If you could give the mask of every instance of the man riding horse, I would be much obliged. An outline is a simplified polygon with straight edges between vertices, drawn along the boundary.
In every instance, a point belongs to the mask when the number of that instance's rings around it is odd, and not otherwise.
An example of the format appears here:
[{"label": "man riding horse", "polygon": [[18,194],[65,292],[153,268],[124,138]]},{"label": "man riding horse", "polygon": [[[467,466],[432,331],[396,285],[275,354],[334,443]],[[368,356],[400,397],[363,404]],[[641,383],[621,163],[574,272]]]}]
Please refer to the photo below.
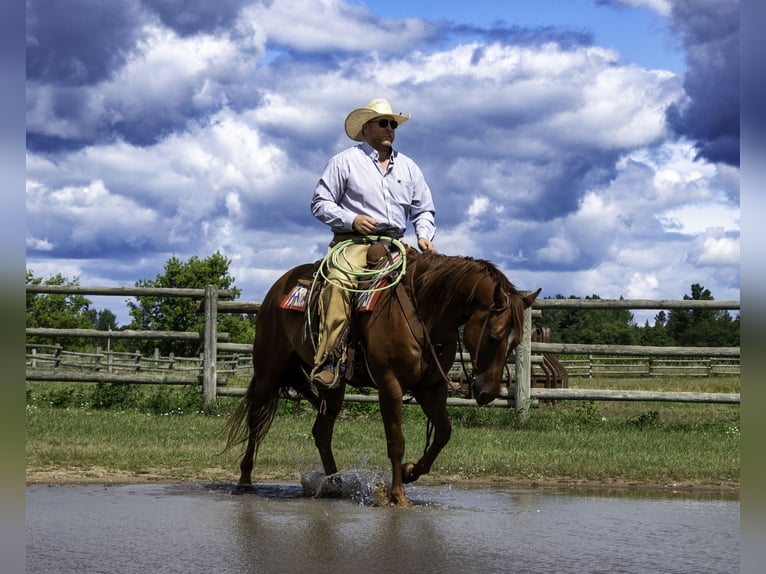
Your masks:
[{"label": "man riding horse", "polygon": [[[417,245],[423,251],[434,251],[433,239],[435,234],[434,206],[430,190],[420,169],[413,160],[392,147],[396,128],[409,119],[410,115],[394,114],[387,99],[374,99],[364,107],[353,110],[345,119],[345,132],[352,139],[361,143],[336,155],[329,160],[315,188],[311,203],[312,214],[322,222],[330,226],[334,234],[329,249],[346,240],[369,235],[380,235],[399,239],[405,234],[408,219],[412,221],[417,238]],[[356,287],[356,275],[351,271],[366,267],[369,243],[354,243],[344,249],[342,266],[328,260],[329,273],[320,298],[320,328],[311,379],[319,388],[333,388],[338,386],[342,343],[340,339],[348,318],[352,290]]]},{"label": "man riding horse", "polygon": [[[313,214],[333,229],[334,236],[323,262],[305,263],[285,272],[266,293],[257,316],[253,349],[254,374],[242,401],[228,421],[227,449],[245,441],[247,445],[241,459],[237,492],[252,489],[254,460],[275,416],[278,402],[290,388],[309,401],[318,412],[311,432],[327,478],[339,472],[332,448],[334,425],[343,406],[346,384],[375,387],[386,437],[386,450],[391,463],[390,502],[402,506],[409,505],[403,486],[430,472],[435,459],[448,442],[452,431],[447,404],[448,374],[458,348],[458,330],[463,327],[462,343],[470,357],[470,390],[478,405],[491,404],[500,394],[508,356],[520,342],[524,327],[524,310],[530,307],[540,291],[524,296],[495,265],[486,260],[436,254],[432,241],[435,233],[433,201],[421,171],[412,160],[392,148],[395,128],[410,117],[393,113],[388,101],[380,99],[350,113],[344,122],[347,135],[362,144],[335,155],[328,163],[316,187],[311,205]],[[402,427],[402,407],[406,393],[416,401],[428,420],[425,451],[414,463],[404,461],[405,443]],[[352,349],[361,351],[358,370],[344,350],[352,289],[364,292],[369,304],[353,320]],[[316,348],[313,336],[307,337],[307,323],[313,315],[306,285],[316,285],[319,275],[326,279],[318,300],[322,318]],[[404,234],[408,220],[412,221],[422,253],[410,257],[398,239]],[[378,260],[391,264],[385,271],[388,289],[369,279]],[[346,353],[347,369],[342,378],[338,362]],[[387,253],[387,244],[398,247],[400,259]]]}]

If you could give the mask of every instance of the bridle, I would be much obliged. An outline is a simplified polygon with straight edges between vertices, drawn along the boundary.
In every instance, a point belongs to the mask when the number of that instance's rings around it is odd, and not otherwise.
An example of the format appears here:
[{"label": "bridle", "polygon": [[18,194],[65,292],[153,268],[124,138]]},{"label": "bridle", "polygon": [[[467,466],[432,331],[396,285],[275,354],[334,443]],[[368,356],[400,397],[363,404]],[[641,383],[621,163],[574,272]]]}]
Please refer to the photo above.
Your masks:
[{"label": "bridle", "polygon": [[[488,312],[482,323],[478,339],[475,356],[471,356],[471,369],[470,373],[468,372],[462,351],[463,345],[463,341],[461,341],[459,329],[457,333],[458,341],[458,348],[460,350],[460,361],[463,374],[469,385],[472,390],[476,380],[482,343],[488,330],[489,322],[492,316],[503,312],[511,307],[510,297],[508,293],[503,291],[505,298],[505,303],[498,307],[490,307],[482,310]],[[486,335],[495,340],[499,340],[500,338],[490,333]]]}]

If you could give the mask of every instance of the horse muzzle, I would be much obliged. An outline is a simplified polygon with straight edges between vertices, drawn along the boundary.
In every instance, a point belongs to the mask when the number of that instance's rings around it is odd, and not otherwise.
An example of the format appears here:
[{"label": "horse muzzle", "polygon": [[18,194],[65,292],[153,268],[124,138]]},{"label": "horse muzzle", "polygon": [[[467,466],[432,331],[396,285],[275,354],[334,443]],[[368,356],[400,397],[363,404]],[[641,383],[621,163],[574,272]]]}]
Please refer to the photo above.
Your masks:
[{"label": "horse muzzle", "polygon": [[490,403],[498,397],[500,393],[499,385],[486,384],[482,375],[478,375],[472,382],[471,386],[472,394],[479,406],[484,406]]}]

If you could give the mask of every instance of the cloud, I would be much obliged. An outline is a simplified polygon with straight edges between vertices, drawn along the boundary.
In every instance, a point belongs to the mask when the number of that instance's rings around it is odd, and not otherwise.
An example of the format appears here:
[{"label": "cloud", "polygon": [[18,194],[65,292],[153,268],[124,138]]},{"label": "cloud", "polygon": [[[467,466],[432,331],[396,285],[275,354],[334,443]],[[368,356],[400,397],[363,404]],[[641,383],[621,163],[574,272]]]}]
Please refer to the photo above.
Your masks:
[{"label": "cloud", "polygon": [[657,299],[657,290],[660,284],[657,276],[653,273],[644,274],[636,272],[631,275],[629,284],[626,291],[625,298],[630,299]]},{"label": "cloud", "polygon": [[738,234],[726,233],[723,228],[708,228],[701,235],[690,253],[690,256],[693,262],[699,265],[726,266],[738,266],[740,257],[740,246]]},{"label": "cloud", "polygon": [[27,146],[33,150],[74,150],[93,143],[119,139],[139,145],[151,145],[170,133],[184,129],[187,123],[215,113],[225,107],[239,109],[255,105],[259,98],[258,90],[247,83],[255,65],[255,60],[263,51],[262,41],[252,29],[249,34],[239,33],[235,38],[230,34],[213,35],[203,34],[182,38],[167,28],[146,24],[130,36],[135,41],[119,49],[121,55],[108,74],[94,74],[96,81],[88,83],[52,81],[46,74],[31,77],[27,84]]},{"label": "cloud", "polygon": [[[556,269],[565,272],[592,270],[607,262],[619,261],[628,266],[645,270],[643,275],[658,275],[654,268],[672,253],[678,262],[686,261],[685,266],[703,262],[707,265],[728,266],[738,265],[731,249],[726,252],[729,257],[709,257],[709,250],[738,244],[739,229],[738,206],[730,203],[729,196],[717,187],[716,166],[692,160],[695,154],[692,145],[673,143],[654,148],[639,149],[625,155],[616,163],[614,176],[607,184],[590,187],[579,201],[576,209],[535,228],[535,235],[529,235],[520,218],[510,218],[501,226],[509,245],[524,244],[524,266],[537,271]],[[709,233],[716,233],[717,245],[710,242]],[[718,228],[726,237],[718,236]]]},{"label": "cloud", "polygon": [[667,108],[667,120],[676,133],[694,141],[699,157],[738,167],[740,142],[739,123],[739,69],[739,0],[596,0],[600,4],[615,6],[646,7],[669,18],[672,30],[682,40],[686,58],[687,70],[684,76],[684,96]]},{"label": "cloud", "polygon": [[[153,210],[140,206],[129,198],[110,193],[101,180],[95,180],[84,186],[66,186],[52,191],[31,179],[28,183],[27,202],[27,216],[36,222],[29,230],[32,238],[27,247],[36,250],[50,251],[54,248],[57,253],[85,257],[112,253],[135,252],[143,250],[150,241],[154,244],[162,240],[155,230],[158,218]],[[45,217],[52,212],[56,214],[55,218]],[[47,237],[56,237],[55,241],[50,241]]]},{"label": "cloud", "polygon": [[[627,63],[616,50],[596,45],[590,32],[552,28],[479,27],[440,21],[379,18],[358,2],[303,0],[288,11],[283,2],[190,4],[186,15],[174,10],[175,1],[129,1],[114,10],[114,21],[102,29],[92,24],[87,41],[55,27],[52,17],[66,25],[78,12],[43,11],[38,0],[30,1],[27,107],[27,264],[38,273],[62,270],[91,284],[133,284],[137,279],[155,277],[171,255],[205,257],[218,250],[232,260],[232,272],[245,298],[260,299],[273,280],[287,268],[324,255],[328,231],[311,216],[307,204],[327,158],[352,144],[343,131],[343,120],[349,111],[376,97],[387,97],[398,112],[411,113],[413,119],[396,131],[396,147],[421,165],[437,205],[437,249],[443,253],[490,258],[506,270],[513,281],[524,288],[543,286],[547,295],[597,293],[605,297],[644,293],[673,298],[687,292],[690,282],[708,283],[717,298],[738,298],[739,168],[701,154],[703,137],[675,132],[682,123],[668,124],[667,109],[676,109],[685,123],[701,100],[690,87],[692,67],[684,77]],[[95,7],[88,20],[108,13],[83,0],[82,7]],[[683,30],[701,29],[690,21]],[[673,3],[673,19],[682,9]]]},{"label": "cloud", "polygon": [[673,0],[597,0],[597,4],[618,6],[635,7],[646,7],[664,16],[670,16],[672,9],[672,4]]},{"label": "cloud", "polygon": [[423,41],[434,36],[438,28],[421,19],[408,18],[389,20],[376,17],[363,5],[336,0],[294,0],[290,2],[272,2],[254,5],[246,10],[246,17],[267,32],[269,43],[281,49],[310,53],[365,52],[374,51],[378,53],[403,53],[415,48]]},{"label": "cloud", "polygon": [[[554,44],[538,47],[493,44],[484,46],[469,44],[430,54],[416,54],[402,61],[377,66],[378,73],[399,83],[404,108],[413,111],[413,119],[401,132],[415,157],[425,157],[424,170],[433,179],[433,188],[448,193],[447,211],[442,210],[439,217],[449,225],[462,218],[462,202],[458,198],[480,193],[507,206],[509,213],[547,221],[574,209],[588,186],[607,181],[613,174],[613,165],[623,150],[650,144],[665,136],[664,111],[681,92],[680,79],[668,73],[652,72],[629,66],[618,66],[615,53],[596,47],[578,47],[567,51]],[[429,143],[436,137],[443,155],[457,158],[446,171],[429,163]]]},{"label": "cloud", "polygon": [[684,78],[685,97],[668,109],[668,121],[677,133],[694,140],[699,156],[714,162],[721,162],[735,166],[739,165],[740,116],[739,111],[739,0],[673,0],[671,15],[674,29],[681,36],[685,48],[688,69]]},{"label": "cloud", "polygon": [[235,26],[240,12],[243,7],[252,4],[254,0],[217,0],[213,2],[206,0],[142,0],[142,4],[149,10],[157,14],[163,24],[181,36],[187,36],[201,33],[209,33]]},{"label": "cloud", "polygon": [[27,0],[27,35],[26,46],[27,78],[34,81],[71,86],[89,85],[109,78],[114,71],[124,64],[132,48],[143,34],[142,26],[146,20],[138,0],[127,0],[117,3],[106,3],[99,0],[74,0],[66,2],[47,2],[40,0]]},{"label": "cloud", "polygon": [[[202,222],[225,217],[242,224],[274,223],[274,214],[268,211],[268,206],[281,204],[284,198],[280,195],[282,174],[287,172],[284,152],[272,145],[264,144],[255,130],[233,113],[224,111],[186,133],[172,135],[150,147],[133,146],[124,142],[87,148],[57,161],[55,165],[35,155],[30,156],[27,196],[28,225],[34,236],[41,236],[44,229],[57,228],[60,236],[59,249],[63,257],[80,253],[114,249],[115,219],[124,219],[124,214],[131,214],[118,235],[133,238],[125,244],[124,248],[168,250],[185,248],[185,243],[197,239]],[[51,170],[79,183],[50,188],[37,182],[36,177],[46,179]],[[259,208],[246,214],[243,207],[249,204],[258,204]],[[103,174],[108,182],[93,179]]]}]

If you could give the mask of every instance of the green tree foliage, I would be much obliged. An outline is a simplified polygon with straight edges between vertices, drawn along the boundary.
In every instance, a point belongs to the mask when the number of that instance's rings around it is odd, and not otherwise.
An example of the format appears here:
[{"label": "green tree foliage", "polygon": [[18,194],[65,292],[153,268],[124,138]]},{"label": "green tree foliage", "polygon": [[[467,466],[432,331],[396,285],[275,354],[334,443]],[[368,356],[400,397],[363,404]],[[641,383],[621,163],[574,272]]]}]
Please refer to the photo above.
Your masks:
[{"label": "green tree foliage", "polygon": [[667,313],[662,309],[655,317],[654,325],[650,325],[648,320],[642,328],[637,328],[636,331],[637,344],[645,346],[672,346],[672,340],[667,330]]},{"label": "green tree foliage", "polygon": [[[100,310],[90,309],[86,312],[90,319],[93,328],[106,332],[119,330],[117,323],[117,319],[113,312],[107,309]],[[93,339],[93,344],[105,348],[111,346],[117,350],[121,350],[119,339],[110,341],[107,337]]]},{"label": "green tree foliage", "polygon": [[[39,327],[63,329],[94,329],[93,312],[89,307],[92,301],[81,295],[70,294],[26,293],[26,326],[30,328]],[[31,270],[26,270],[26,285],[78,286],[78,278],[70,280],[58,274],[47,279],[35,277]],[[61,342],[60,338],[42,337],[28,337],[28,342],[32,344],[53,344]],[[89,347],[87,339],[67,339],[67,348],[82,349]]]},{"label": "green tree foliage", "polygon": [[[546,309],[538,325],[551,328],[552,342],[591,344],[615,344],[626,345],[635,344],[636,335],[633,315],[628,309]],[[592,295],[585,299],[600,299],[599,295]],[[555,299],[565,299],[564,295],[556,295]],[[580,299],[571,295],[568,299]]]},{"label": "green tree foliage", "polygon": [[[129,312],[132,318],[129,328],[139,330],[170,331],[190,331],[202,333],[204,326],[204,315],[198,308],[198,300],[182,297],[150,296],[135,297],[136,303],[128,301]],[[158,274],[154,280],[144,279],[136,282],[135,287],[187,288],[202,289],[211,284],[221,289],[231,291],[236,299],[241,291],[234,286],[234,278],[229,275],[230,260],[218,252],[202,260],[193,255],[186,263],[173,256],[165,264],[164,273]],[[246,315],[219,314],[217,327],[220,332],[229,332],[231,342],[251,342],[254,336],[253,325]],[[167,341],[148,341],[136,343],[142,352],[151,353],[156,345],[162,354],[174,353],[178,356],[196,356],[202,351],[201,342]]]},{"label": "green tree foliage", "polygon": [[[552,342],[591,344],[608,344],[658,346],[738,346],[740,341],[739,329],[740,317],[733,318],[727,310],[700,309],[661,311],[656,315],[654,326],[647,323],[642,327],[635,325],[633,314],[627,309],[553,309],[545,310],[537,325],[551,328]],[[698,284],[691,284],[691,295],[684,295],[683,300],[713,300],[711,292]],[[585,299],[599,299],[599,295],[593,295]],[[564,295],[556,295],[556,299],[564,299]],[[568,299],[579,299],[573,295]]]},{"label": "green tree foliage", "polygon": [[95,329],[106,331],[113,331],[118,330],[117,319],[113,312],[107,309],[101,310],[97,310],[89,309],[88,314]]},{"label": "green tree foliage", "polygon": [[[734,320],[726,310],[700,309],[677,309],[670,312],[666,327],[668,334],[677,346],[736,346],[740,345],[739,322],[739,316]],[[710,291],[699,284],[691,284],[691,295],[684,295],[683,300],[714,300]]]}]

